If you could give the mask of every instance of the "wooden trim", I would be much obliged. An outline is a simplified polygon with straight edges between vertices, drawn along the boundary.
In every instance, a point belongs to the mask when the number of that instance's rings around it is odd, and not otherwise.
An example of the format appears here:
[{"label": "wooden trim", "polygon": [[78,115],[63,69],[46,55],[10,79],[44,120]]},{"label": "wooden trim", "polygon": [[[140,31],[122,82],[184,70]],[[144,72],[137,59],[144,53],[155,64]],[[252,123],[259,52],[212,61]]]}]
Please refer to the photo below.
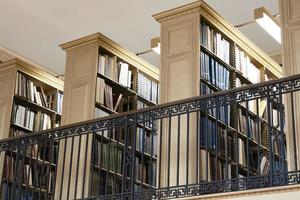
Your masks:
[{"label": "wooden trim", "polygon": [[113,54],[129,63],[131,65],[142,71],[158,81],[159,79],[159,69],[156,67],[152,65],[128,50],[122,47],[107,37],[102,34],[98,32],[94,34],[78,39],[65,43],[59,46],[63,49],[63,50],[68,51],[72,49],[80,47],[91,44],[92,43],[97,43],[103,48],[109,51]]},{"label": "wooden trim", "polygon": [[44,83],[53,87],[61,91],[63,91],[64,83],[65,82],[61,80],[52,75],[51,75],[45,70],[39,67],[33,65],[25,61],[24,61],[17,58],[1,63],[0,66],[0,70],[5,70],[3,69],[11,68],[15,67],[16,69],[25,73],[32,77],[37,79]]}]

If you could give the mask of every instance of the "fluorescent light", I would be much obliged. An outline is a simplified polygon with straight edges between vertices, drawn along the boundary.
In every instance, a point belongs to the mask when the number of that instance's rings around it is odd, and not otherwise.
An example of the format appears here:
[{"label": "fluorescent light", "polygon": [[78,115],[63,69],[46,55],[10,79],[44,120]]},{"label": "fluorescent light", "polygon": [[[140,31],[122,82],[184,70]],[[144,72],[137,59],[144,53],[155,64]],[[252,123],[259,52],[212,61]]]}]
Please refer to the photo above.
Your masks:
[{"label": "fluorescent light", "polygon": [[281,44],[281,29],[279,25],[275,20],[273,16],[263,7],[259,8],[254,10],[254,16],[257,23],[274,38],[277,42]]},{"label": "fluorescent light", "polygon": [[157,38],[155,38],[151,39],[151,49],[158,54],[160,54],[160,40],[158,36]]}]

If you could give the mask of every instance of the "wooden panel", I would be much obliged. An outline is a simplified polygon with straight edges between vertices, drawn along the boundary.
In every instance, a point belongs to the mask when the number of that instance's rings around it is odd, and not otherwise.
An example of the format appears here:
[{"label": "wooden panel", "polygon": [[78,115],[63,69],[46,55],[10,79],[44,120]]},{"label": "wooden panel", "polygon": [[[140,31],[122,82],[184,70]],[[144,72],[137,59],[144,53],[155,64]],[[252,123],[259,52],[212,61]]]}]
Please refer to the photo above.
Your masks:
[{"label": "wooden panel", "polygon": [[300,17],[300,1],[298,0],[286,0],[289,1],[289,7],[291,12],[290,15],[291,21],[297,20],[298,19],[299,21]]},{"label": "wooden panel", "polygon": [[75,79],[80,77],[81,76],[89,75],[93,76],[96,75],[97,66],[97,62],[98,58],[97,59],[98,46],[95,44],[90,44],[92,45],[85,46],[81,48],[74,49],[73,51],[68,51],[67,54],[67,60],[65,74],[65,82],[73,81]]},{"label": "wooden panel", "polygon": [[86,120],[90,117],[86,114],[91,110],[90,105],[88,101],[89,94],[90,92],[90,88],[89,84],[82,80],[79,80],[75,86],[75,84],[71,87],[66,88],[70,91],[70,92],[68,97],[66,98],[70,101],[66,103],[67,106],[66,111],[68,115],[66,119],[67,123],[72,123],[79,122],[85,120]]},{"label": "wooden panel", "polygon": [[166,92],[168,99],[167,97],[167,102],[174,101],[189,97],[196,95],[197,94],[192,94],[191,90],[192,84],[194,84],[196,80],[192,80],[191,68],[193,67],[192,64],[191,56],[186,56],[181,58],[170,60],[167,64],[166,69],[167,67],[167,88]]},{"label": "wooden panel", "polygon": [[175,56],[179,54],[189,53],[197,51],[198,43],[197,43],[199,35],[199,13],[193,13],[192,14],[179,18],[175,18],[175,19],[162,24],[161,40],[162,42],[162,58],[170,56]]},{"label": "wooden panel", "polygon": [[166,46],[167,45],[168,47],[168,55],[179,53],[187,51],[190,51],[192,47],[192,27],[191,23],[186,23],[180,26],[172,27],[167,29],[167,34],[168,34],[167,38],[168,38]]}]

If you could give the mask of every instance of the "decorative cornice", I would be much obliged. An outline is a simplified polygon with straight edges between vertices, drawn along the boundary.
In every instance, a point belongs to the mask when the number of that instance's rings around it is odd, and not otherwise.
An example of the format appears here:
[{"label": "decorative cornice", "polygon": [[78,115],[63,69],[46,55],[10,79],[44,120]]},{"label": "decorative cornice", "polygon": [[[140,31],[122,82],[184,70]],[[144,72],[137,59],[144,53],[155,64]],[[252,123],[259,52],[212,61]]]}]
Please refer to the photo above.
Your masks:
[{"label": "decorative cornice", "polygon": [[185,5],[172,9],[153,15],[153,16],[159,23],[164,22],[170,20],[188,15],[192,13],[199,12],[201,4],[203,3],[202,0],[198,0],[198,1]]},{"label": "decorative cornice", "polygon": [[96,44],[107,50],[115,55],[120,58],[123,59],[131,65],[135,66],[138,69],[149,75],[153,78],[157,80],[159,80],[159,69],[156,67],[147,62],[130,51],[122,47],[107,37],[100,33],[96,33],[91,35],[78,39],[65,43],[59,46],[63,49],[63,50],[68,51],[88,45],[92,44]]},{"label": "decorative cornice", "polygon": [[17,68],[15,69],[25,73],[40,81],[45,83],[61,91],[63,91],[64,83],[65,82],[57,78],[46,70],[40,67],[41,66],[36,66],[32,64],[18,58],[17,58],[6,61],[0,64],[0,71],[4,69],[13,68]]}]

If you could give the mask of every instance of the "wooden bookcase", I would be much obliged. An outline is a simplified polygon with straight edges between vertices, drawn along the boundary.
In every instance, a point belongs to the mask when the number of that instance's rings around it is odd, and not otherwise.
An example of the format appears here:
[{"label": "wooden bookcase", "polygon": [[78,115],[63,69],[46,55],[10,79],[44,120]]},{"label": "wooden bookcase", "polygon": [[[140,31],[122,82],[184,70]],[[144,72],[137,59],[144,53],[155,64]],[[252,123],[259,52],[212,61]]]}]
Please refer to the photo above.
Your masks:
[{"label": "wooden bookcase", "polygon": [[[154,18],[161,24],[161,104],[174,100],[211,93],[237,87],[241,85],[257,83],[269,79],[274,79],[282,77],[282,68],[273,60],[203,1],[199,1],[156,14]],[[260,174],[257,166],[246,165],[244,151],[245,143],[249,142],[250,146],[260,146],[261,154],[267,156],[258,159],[268,159],[267,154],[269,145],[267,140],[268,136],[268,127],[266,112],[266,102],[262,99],[259,103],[259,110],[255,110],[255,106],[250,101],[248,105],[239,104],[235,106],[228,106],[220,108],[218,117],[213,109],[208,111],[209,119],[208,125],[202,121],[200,129],[200,139],[201,143],[199,177],[196,172],[195,155],[190,151],[189,167],[190,173],[188,178],[189,184],[201,181],[220,180],[224,178],[239,178],[236,176],[248,176]],[[201,134],[206,133],[213,134],[223,143],[234,147],[225,153],[215,149],[214,144],[205,144],[201,139]],[[198,130],[190,130],[189,149],[195,149]],[[250,128],[260,126],[259,133],[245,128],[243,123],[245,116],[249,120]],[[181,147],[185,146],[186,142],[177,141],[176,131],[172,131],[172,145],[180,144]],[[164,173],[160,173],[161,186],[167,186],[168,175]],[[180,154],[180,168],[185,168],[186,151]],[[170,186],[177,184],[172,174],[176,174],[176,167],[171,168]],[[163,138],[162,156],[166,156],[168,141]],[[159,164],[163,172],[168,165],[168,161],[163,161]],[[225,163],[225,155],[230,158],[228,167],[223,167]],[[196,118],[190,121],[190,127],[196,127]],[[204,155],[208,155],[210,162],[203,162]],[[171,162],[177,163],[177,157],[170,157]],[[181,176],[180,184],[186,184],[185,178]],[[217,175],[210,170],[215,165]],[[238,138],[236,142],[230,141],[232,137]],[[211,127],[216,127],[222,131],[217,132]],[[272,107],[276,114],[276,103]],[[227,173],[221,171],[225,168],[229,169]],[[177,126],[175,121],[171,126]],[[187,128],[181,126],[183,131]],[[247,135],[251,138],[247,141]]]},{"label": "wooden bookcase", "polygon": [[[63,107],[62,123],[67,124],[123,112],[154,105],[158,103],[158,94],[159,70],[155,67],[119,45],[100,33],[97,33],[60,45],[67,53],[67,57],[65,73],[65,93]],[[106,188],[105,184],[100,184],[101,188],[92,187],[96,183],[112,173],[117,175],[121,180],[120,166],[112,167],[104,161],[108,155],[102,155],[104,159],[101,166],[93,155],[97,154],[97,150],[100,140],[104,145],[100,148],[106,148],[106,146],[122,146],[121,132],[116,131],[110,140],[106,135],[111,133],[99,134],[90,142],[94,144],[86,150],[84,149],[80,152],[83,156],[86,152],[88,156],[86,163],[88,167],[85,173],[80,171],[77,180],[77,188],[76,197],[82,197],[93,196],[102,194],[101,189]],[[62,195],[62,198],[75,198],[72,196],[67,196],[67,192],[75,190],[76,182],[74,178],[77,170],[65,170],[63,175],[61,166],[64,164],[59,162],[57,183],[62,181],[59,177],[67,177],[71,176],[69,189],[65,186],[56,188],[56,195]],[[121,148],[108,148],[113,149],[112,158],[119,165]],[[137,180],[135,184],[144,187],[156,184]],[[68,157],[72,154],[71,149],[62,147],[61,151],[66,152]],[[82,144],[86,144],[88,137],[81,137]],[[156,156],[145,156],[145,160],[151,157],[156,163]],[[75,166],[77,162],[77,156],[73,156],[73,162]],[[74,150],[79,145],[75,138]],[[65,161],[66,165],[69,166],[69,161]],[[137,156],[141,152],[137,149]],[[118,189],[112,189],[115,193]],[[82,180],[86,179],[85,184]],[[119,145],[114,145],[118,142]],[[68,194],[75,194],[71,192]]]},{"label": "wooden bookcase", "polygon": [[[0,137],[1,139],[35,132],[59,126],[61,118],[61,110],[63,87],[63,81],[57,78],[52,74],[41,68],[20,59],[12,59],[0,63],[0,86],[1,90],[0,99]],[[42,164],[42,158],[45,154],[41,153],[41,149],[47,146],[41,147],[37,145],[32,149],[35,153],[31,155],[29,151],[26,155],[26,162],[24,165],[27,175],[24,171],[22,176],[27,176],[30,181],[26,182],[22,181],[22,187],[27,188],[27,198],[37,196],[37,191],[41,191],[41,197],[53,193],[54,189],[54,180],[47,189],[45,185],[41,185],[35,180],[43,178],[44,174],[38,174],[37,170]],[[5,199],[3,191],[10,191],[6,188],[10,188],[15,180],[10,179],[15,176],[13,169],[17,153],[14,150],[1,153],[0,163],[1,193],[0,197]],[[56,166],[55,161],[51,161],[50,166],[53,176]],[[55,151],[57,145],[52,145],[51,150]],[[48,176],[47,180],[51,181]],[[32,177],[36,178],[34,181]]]}]

